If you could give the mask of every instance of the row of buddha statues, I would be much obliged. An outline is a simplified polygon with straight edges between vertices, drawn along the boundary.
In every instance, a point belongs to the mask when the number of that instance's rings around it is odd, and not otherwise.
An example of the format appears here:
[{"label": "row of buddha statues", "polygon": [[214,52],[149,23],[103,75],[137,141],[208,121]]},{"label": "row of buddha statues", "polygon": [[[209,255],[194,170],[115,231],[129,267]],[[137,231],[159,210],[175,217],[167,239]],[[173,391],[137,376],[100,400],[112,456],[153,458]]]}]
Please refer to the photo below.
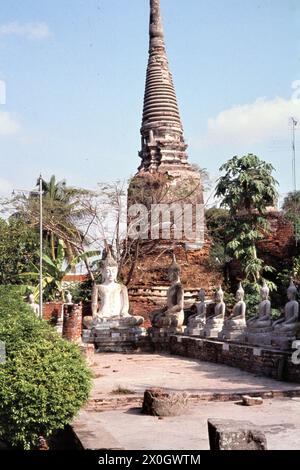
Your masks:
[{"label": "row of buddha statues", "polygon": [[280,348],[286,348],[296,339],[300,336],[300,328],[299,305],[297,301],[297,288],[291,279],[287,292],[287,302],[284,308],[283,315],[278,319],[273,322],[272,313],[272,308],[269,296],[270,292],[267,283],[264,281],[260,291],[261,299],[257,309],[257,314],[247,320],[246,313],[245,292],[241,283],[236,293],[236,302],[230,315],[226,318],[226,306],[224,300],[224,293],[221,287],[216,291],[214,301],[210,303],[205,302],[205,293],[202,288],[199,292],[199,300],[196,304],[196,313],[189,317],[188,324],[184,334],[200,336],[206,338],[217,338],[223,340],[236,340],[255,345],[261,345],[276,346]]},{"label": "row of buddha statues", "polygon": [[[226,317],[226,306],[224,300],[224,292],[220,286],[215,293],[213,301],[206,301],[204,289],[199,290],[199,299],[194,306],[195,313],[189,317],[187,327],[184,326],[185,317],[184,306],[184,289],[180,279],[180,268],[174,255],[173,260],[168,270],[170,286],[167,292],[167,300],[166,305],[151,314],[152,331],[166,332],[170,334],[178,333],[206,338],[217,338],[221,340],[235,340],[257,344],[274,345],[280,347],[285,345],[284,341],[297,338],[300,333],[299,305],[297,301],[297,289],[292,280],[287,291],[288,301],[285,306],[283,317],[273,322],[271,303],[269,297],[269,289],[265,281],[261,288],[261,301],[258,306],[257,315],[247,321],[246,312],[245,293],[241,282],[236,293],[236,302],[230,315]],[[129,314],[129,301],[127,287],[117,281],[118,264],[109,251],[102,264],[102,283],[94,286],[92,294],[92,317],[84,319],[86,329],[99,333],[103,338],[109,330],[128,331],[132,334],[141,334],[147,332],[143,327],[144,317]]]},{"label": "row of buddha statues", "polygon": [[172,333],[182,333],[186,335],[197,336],[204,338],[216,338],[220,340],[232,340],[257,345],[273,346],[284,349],[289,348],[293,340],[300,337],[300,326],[299,305],[297,301],[297,289],[292,279],[287,290],[288,301],[284,308],[283,315],[273,322],[271,301],[269,297],[270,291],[265,280],[260,290],[261,300],[258,306],[256,315],[247,320],[246,313],[247,308],[245,300],[245,292],[241,282],[236,293],[236,302],[230,315],[226,317],[226,305],[224,301],[224,293],[221,286],[215,293],[213,301],[205,302],[205,290],[199,289],[199,300],[194,306],[195,313],[188,318],[188,325],[184,328],[184,290],[180,278],[180,268],[174,255],[173,261],[169,269],[169,278],[171,285],[167,293],[167,305],[159,311],[154,313],[151,319],[153,329],[168,330]]}]

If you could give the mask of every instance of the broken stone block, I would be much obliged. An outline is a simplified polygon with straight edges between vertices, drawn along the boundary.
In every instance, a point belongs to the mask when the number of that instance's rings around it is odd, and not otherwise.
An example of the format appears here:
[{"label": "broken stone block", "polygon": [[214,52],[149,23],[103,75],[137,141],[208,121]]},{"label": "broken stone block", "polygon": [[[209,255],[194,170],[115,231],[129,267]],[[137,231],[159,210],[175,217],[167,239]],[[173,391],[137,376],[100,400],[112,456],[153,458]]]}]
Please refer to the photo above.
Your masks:
[{"label": "broken stone block", "polygon": [[182,393],[178,392],[174,393],[169,393],[162,389],[149,389],[145,391],[143,404],[142,413],[147,415],[163,417],[178,416],[184,413],[188,406],[188,397],[186,393]]},{"label": "broken stone block", "polygon": [[247,421],[240,421],[220,419],[208,419],[208,429],[210,445],[210,450],[214,451],[221,450],[267,450],[267,443],[265,435],[259,428],[252,423]]},{"label": "broken stone block", "polygon": [[263,403],[263,399],[260,397],[252,397],[247,395],[243,395],[245,396],[242,396],[242,404],[245,406],[253,406],[262,405]]}]

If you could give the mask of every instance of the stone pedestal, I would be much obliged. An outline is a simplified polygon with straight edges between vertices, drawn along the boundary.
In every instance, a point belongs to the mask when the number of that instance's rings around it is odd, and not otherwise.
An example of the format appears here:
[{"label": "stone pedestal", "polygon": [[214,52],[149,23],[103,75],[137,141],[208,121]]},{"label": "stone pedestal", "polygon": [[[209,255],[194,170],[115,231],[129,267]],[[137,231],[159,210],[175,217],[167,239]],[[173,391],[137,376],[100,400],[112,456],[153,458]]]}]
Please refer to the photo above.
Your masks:
[{"label": "stone pedestal", "polygon": [[92,329],[89,342],[94,342],[97,352],[128,352],[136,350],[138,348],[138,344],[141,339],[145,338],[146,334],[145,328],[139,327],[132,327],[117,325],[116,322],[105,322],[102,324],[98,325]]},{"label": "stone pedestal", "polygon": [[82,343],[82,305],[72,304],[65,304],[64,307],[63,328],[62,331],[63,338],[64,338],[72,342],[78,343]]},{"label": "stone pedestal", "polygon": [[204,329],[204,327],[189,327],[189,326],[185,328],[184,333],[185,335],[192,336],[198,336],[200,337]]},{"label": "stone pedestal", "polygon": [[184,332],[185,327],[166,327],[160,328],[152,327],[148,329],[148,333],[150,338],[153,343],[158,342],[163,342],[168,341],[168,340],[172,335],[181,334]]},{"label": "stone pedestal", "polygon": [[213,338],[218,338],[219,335],[222,330],[223,326],[223,323],[218,323],[220,324],[214,323],[210,323],[208,322],[205,327],[202,331],[200,335],[203,338],[208,338],[206,339]]},{"label": "stone pedestal", "polygon": [[271,346],[278,349],[285,350],[292,350],[292,346],[294,341],[298,339],[295,334],[291,334],[289,335],[287,334],[283,335],[282,332],[277,332],[273,330],[271,335],[270,336]]},{"label": "stone pedestal", "polygon": [[147,389],[144,394],[142,413],[147,415],[154,416],[166,417],[175,416],[179,416],[185,412],[188,406],[188,394],[179,392],[170,393],[165,390],[161,389]]},{"label": "stone pedestal", "polygon": [[247,328],[245,331],[244,339],[246,344],[248,344],[256,346],[271,346],[271,340],[272,326],[270,327],[253,329]]}]

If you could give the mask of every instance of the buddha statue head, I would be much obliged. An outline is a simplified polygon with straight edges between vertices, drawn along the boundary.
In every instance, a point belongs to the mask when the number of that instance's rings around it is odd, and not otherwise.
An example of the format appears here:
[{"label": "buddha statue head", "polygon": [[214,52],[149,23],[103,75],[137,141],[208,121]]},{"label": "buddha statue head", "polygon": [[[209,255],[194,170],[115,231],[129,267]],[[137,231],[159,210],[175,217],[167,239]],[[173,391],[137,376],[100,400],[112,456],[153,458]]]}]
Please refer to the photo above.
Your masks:
[{"label": "buddha statue head", "polygon": [[242,284],[240,281],[238,289],[236,293],[236,300],[239,302],[244,300],[245,292],[243,288]]},{"label": "buddha statue head", "polygon": [[287,290],[287,296],[289,301],[296,300],[298,292],[297,293],[297,289],[293,281],[293,279],[291,279],[290,282],[290,284]]},{"label": "buddha statue head", "polygon": [[28,296],[28,303],[31,305],[35,304],[35,300],[33,292],[32,294],[31,292]]},{"label": "buddha statue head", "polygon": [[198,293],[199,300],[202,302],[206,301],[205,300],[205,296],[206,296],[205,290],[201,288]]},{"label": "buddha statue head", "polygon": [[181,270],[179,264],[177,263],[175,254],[173,254],[173,259],[172,263],[169,267],[168,272],[168,277],[171,283],[180,281],[180,272]]},{"label": "buddha statue head", "polygon": [[221,286],[219,286],[219,288],[215,293],[215,300],[217,303],[222,302],[223,302],[224,298],[224,293]]},{"label": "buddha statue head", "polygon": [[265,280],[264,281],[263,285],[260,290],[261,298],[263,300],[268,300],[269,296],[270,290]]},{"label": "buddha statue head", "polygon": [[102,269],[103,281],[107,283],[111,283],[116,282],[118,273],[118,265],[116,260],[112,256],[110,251],[108,251],[108,253],[104,261],[103,260]]}]

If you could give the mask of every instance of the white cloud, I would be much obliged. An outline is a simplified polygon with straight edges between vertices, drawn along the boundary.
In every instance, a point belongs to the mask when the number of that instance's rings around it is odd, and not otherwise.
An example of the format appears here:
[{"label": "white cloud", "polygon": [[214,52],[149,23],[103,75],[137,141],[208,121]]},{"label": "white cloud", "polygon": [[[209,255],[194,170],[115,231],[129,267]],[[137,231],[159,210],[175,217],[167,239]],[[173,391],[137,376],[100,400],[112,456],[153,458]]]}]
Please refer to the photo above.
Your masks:
[{"label": "white cloud", "polygon": [[43,39],[48,38],[51,34],[50,30],[47,24],[42,22],[34,23],[27,23],[12,22],[4,24],[0,24],[0,36],[21,36],[26,37],[30,39]]},{"label": "white cloud", "polygon": [[18,133],[20,129],[20,126],[18,122],[12,117],[10,113],[6,112],[0,111],[0,136],[8,136],[13,135]]},{"label": "white cloud", "polygon": [[285,138],[288,134],[289,119],[293,116],[300,121],[300,99],[294,99],[288,100],[278,97],[272,100],[268,100],[265,98],[259,98],[254,102],[249,104],[233,106],[232,108],[222,111],[214,118],[208,119],[207,132],[201,140],[202,146],[208,146],[214,143],[221,144],[219,143],[250,144],[254,144],[275,139]]}]

